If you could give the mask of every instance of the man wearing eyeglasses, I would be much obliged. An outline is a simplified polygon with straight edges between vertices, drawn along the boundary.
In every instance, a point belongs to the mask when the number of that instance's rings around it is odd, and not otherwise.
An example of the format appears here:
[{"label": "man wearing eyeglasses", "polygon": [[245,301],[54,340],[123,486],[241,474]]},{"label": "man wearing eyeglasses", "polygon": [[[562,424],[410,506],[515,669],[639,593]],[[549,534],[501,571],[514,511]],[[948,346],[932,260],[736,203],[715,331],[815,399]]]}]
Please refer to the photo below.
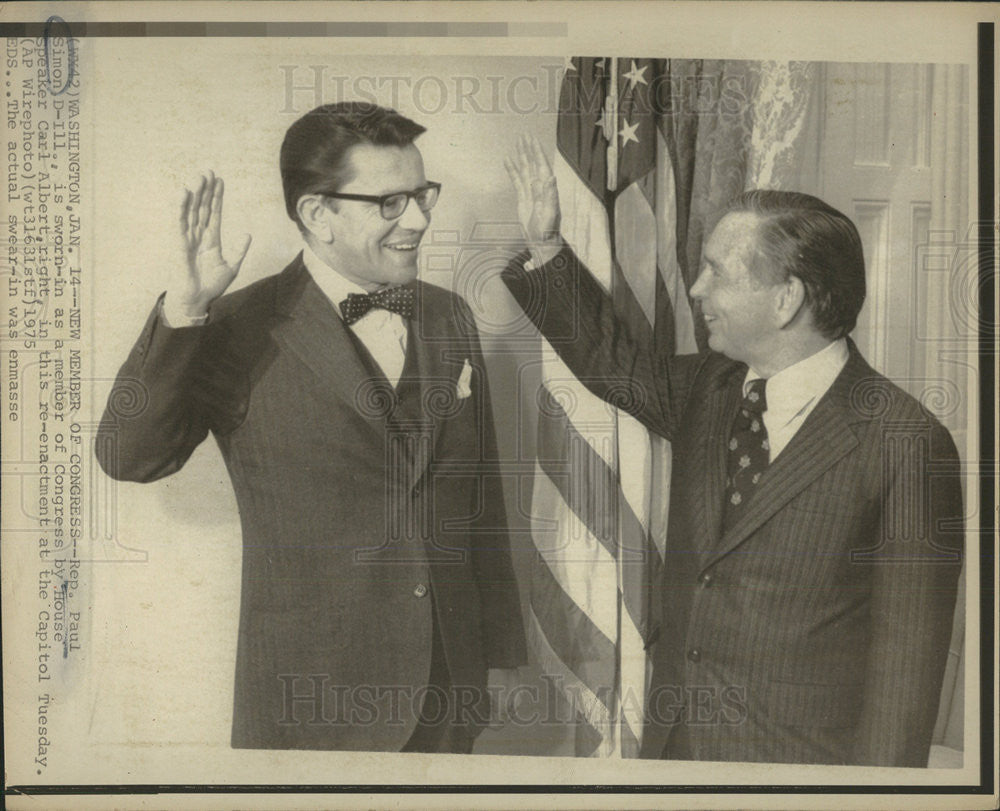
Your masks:
[{"label": "man wearing eyeglasses", "polygon": [[306,243],[286,270],[226,295],[250,246],[248,236],[232,262],[223,258],[220,235],[224,182],[209,173],[181,205],[178,272],[148,320],[110,395],[96,446],[101,466],[115,479],[148,482],[176,472],[210,431],[222,451],[237,497],[245,545],[231,745],[241,748],[469,752],[494,703],[504,700],[525,657],[519,597],[511,563],[485,367],[471,312],[461,297],[418,280],[417,250],[441,187],[427,180],[415,140],[425,129],[394,111],[359,103],[337,103],[314,109],[288,128],[279,159],[287,211]]}]

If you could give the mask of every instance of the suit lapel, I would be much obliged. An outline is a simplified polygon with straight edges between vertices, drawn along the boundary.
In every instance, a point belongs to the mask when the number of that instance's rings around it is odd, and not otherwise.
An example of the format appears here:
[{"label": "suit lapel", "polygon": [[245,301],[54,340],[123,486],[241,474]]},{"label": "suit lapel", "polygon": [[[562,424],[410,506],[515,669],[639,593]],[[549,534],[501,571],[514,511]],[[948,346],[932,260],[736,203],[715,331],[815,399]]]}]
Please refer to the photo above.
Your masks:
[{"label": "suit lapel", "polygon": [[421,480],[434,456],[434,451],[440,441],[449,404],[456,395],[457,374],[453,374],[445,354],[454,344],[447,338],[453,338],[454,331],[447,322],[447,313],[437,311],[427,306],[422,285],[417,282],[414,315],[409,326],[405,380],[415,391],[411,406],[403,409],[400,418],[407,421],[413,434],[407,444],[411,450],[409,457],[408,484],[412,488]]},{"label": "suit lapel", "polygon": [[[755,531],[845,455],[858,446],[858,439],[852,427],[852,423],[865,418],[850,406],[851,393],[859,380],[873,373],[851,343],[848,362],[829,390],[806,419],[787,446],[765,472],[742,518],[725,532],[719,544],[710,551],[703,563],[704,569],[740,545]],[[722,504],[721,496],[718,502],[720,515]]]},{"label": "suit lapel", "polygon": [[328,392],[360,415],[379,433],[384,433],[384,419],[395,401],[387,380],[374,378],[361,359],[345,325],[330,302],[315,283],[302,262],[301,254],[282,276],[277,292],[276,311],[281,318],[272,330],[275,341],[293,354],[315,374],[322,391]]}]

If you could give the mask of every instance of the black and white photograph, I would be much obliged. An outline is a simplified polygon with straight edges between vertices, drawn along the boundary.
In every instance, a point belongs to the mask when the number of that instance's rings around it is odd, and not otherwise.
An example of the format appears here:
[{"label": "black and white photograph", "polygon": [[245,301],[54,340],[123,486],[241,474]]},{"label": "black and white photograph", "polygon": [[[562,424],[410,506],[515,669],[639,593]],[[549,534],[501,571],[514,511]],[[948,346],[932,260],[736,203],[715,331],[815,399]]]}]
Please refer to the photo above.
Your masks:
[{"label": "black and white photograph", "polygon": [[911,3],[34,3],[4,6],[7,159],[2,510],[5,801],[12,807],[87,808],[566,807],[990,807],[996,801],[995,544],[995,5]]}]

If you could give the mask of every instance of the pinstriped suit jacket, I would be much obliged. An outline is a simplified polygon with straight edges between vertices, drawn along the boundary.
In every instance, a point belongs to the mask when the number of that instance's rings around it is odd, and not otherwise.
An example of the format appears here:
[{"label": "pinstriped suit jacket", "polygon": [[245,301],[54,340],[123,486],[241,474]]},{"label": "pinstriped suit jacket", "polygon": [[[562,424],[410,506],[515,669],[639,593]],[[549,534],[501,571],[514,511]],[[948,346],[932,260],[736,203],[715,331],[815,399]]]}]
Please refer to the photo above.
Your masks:
[{"label": "pinstriped suit jacket", "polygon": [[[169,329],[153,310],[111,393],[98,436],[97,455],[105,472],[117,479],[151,481],[176,472],[210,431],[220,447],[234,486],[243,530],[243,568],[232,743],[235,747],[398,751],[413,733],[430,668],[433,610],[453,686],[464,692],[463,719],[474,725],[488,722],[487,667],[516,667],[526,659],[520,605],[510,556],[485,368],[472,315],[462,298],[419,282],[403,377],[397,390],[372,366],[298,257],[283,272],[218,299],[207,327]],[[469,396],[462,398],[456,389],[467,360],[472,370]],[[138,389],[141,407],[121,407]]]},{"label": "pinstriped suit jacket", "polygon": [[947,431],[908,394],[871,369],[851,342],[848,364],[765,475],[739,523],[722,532],[727,443],[747,367],[716,353],[662,358],[627,325],[616,321],[609,298],[568,249],[538,271],[505,270],[505,283],[569,366],[600,397],[612,391],[620,408],[623,386],[632,393],[625,407],[648,427],[671,440],[674,454],[659,633],[653,648],[654,674],[647,707],[642,756],[710,760],[926,766],[951,631],[961,559],[963,510],[956,449]]}]

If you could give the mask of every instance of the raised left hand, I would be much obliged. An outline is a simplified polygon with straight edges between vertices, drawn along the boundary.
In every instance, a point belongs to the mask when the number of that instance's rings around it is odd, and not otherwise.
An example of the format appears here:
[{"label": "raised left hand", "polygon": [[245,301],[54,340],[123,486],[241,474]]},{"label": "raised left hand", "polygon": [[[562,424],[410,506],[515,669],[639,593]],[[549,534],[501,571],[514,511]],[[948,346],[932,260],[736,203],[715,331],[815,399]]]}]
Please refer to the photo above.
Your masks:
[{"label": "raised left hand", "polygon": [[559,232],[561,217],[556,180],[549,161],[537,139],[526,135],[520,135],[515,152],[503,162],[517,194],[518,216],[529,247],[537,264],[548,260],[561,248],[562,240]]}]

